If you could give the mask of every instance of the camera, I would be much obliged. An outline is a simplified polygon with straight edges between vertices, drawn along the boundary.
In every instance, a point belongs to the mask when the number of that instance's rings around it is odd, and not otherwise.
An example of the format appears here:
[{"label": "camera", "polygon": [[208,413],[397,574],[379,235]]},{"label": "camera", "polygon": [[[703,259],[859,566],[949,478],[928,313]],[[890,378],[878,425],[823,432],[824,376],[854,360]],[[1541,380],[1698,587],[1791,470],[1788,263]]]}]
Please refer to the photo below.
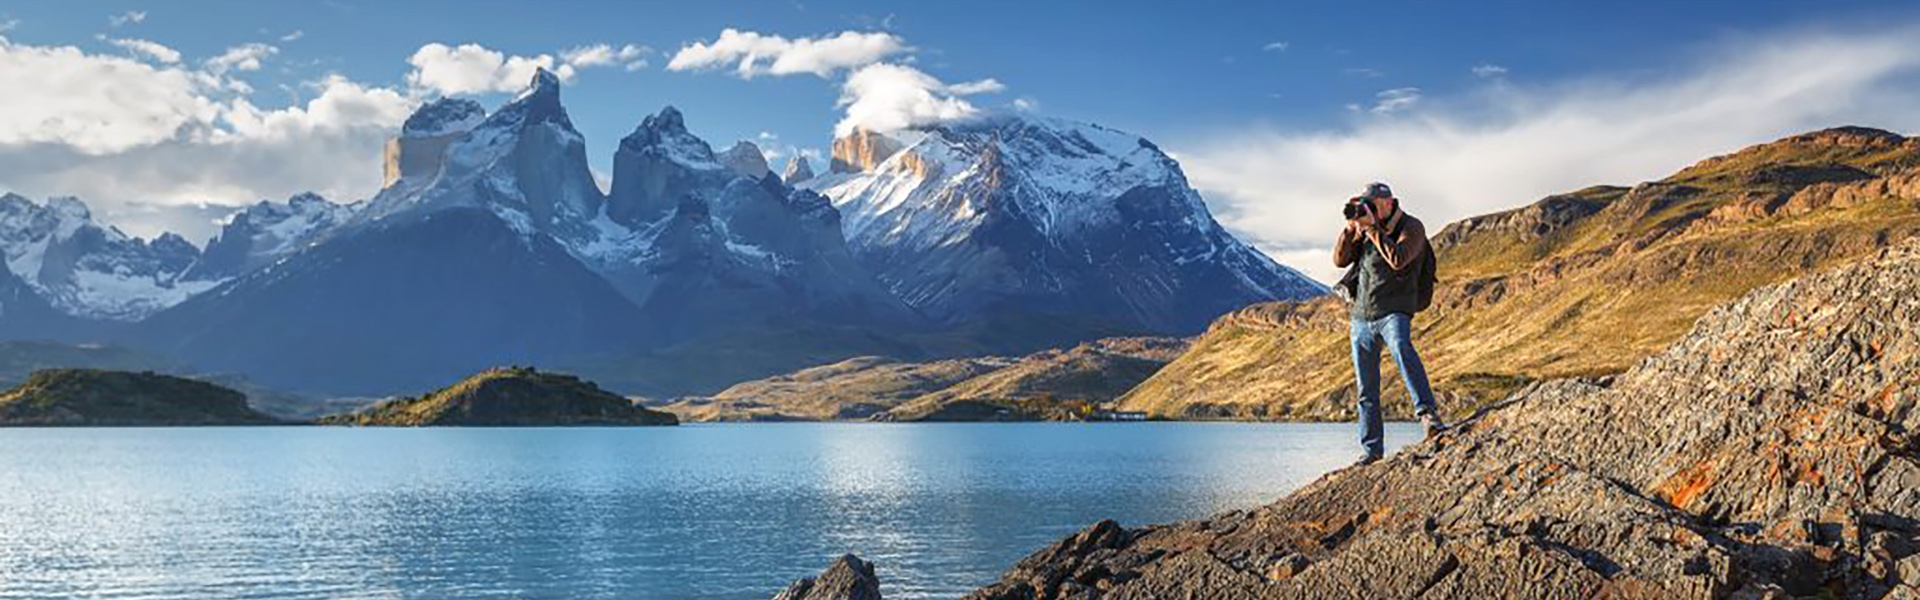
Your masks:
[{"label": "camera", "polygon": [[1346,220],[1355,220],[1370,213],[1367,205],[1367,198],[1363,197],[1355,197],[1348,200],[1343,209],[1343,214]]}]

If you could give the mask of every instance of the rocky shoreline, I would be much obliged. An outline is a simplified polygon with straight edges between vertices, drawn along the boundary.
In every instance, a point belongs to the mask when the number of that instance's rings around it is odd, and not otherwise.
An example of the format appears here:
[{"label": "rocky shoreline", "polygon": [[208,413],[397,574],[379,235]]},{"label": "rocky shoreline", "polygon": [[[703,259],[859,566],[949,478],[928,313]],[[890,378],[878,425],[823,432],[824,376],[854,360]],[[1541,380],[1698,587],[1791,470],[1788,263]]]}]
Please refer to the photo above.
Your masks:
[{"label": "rocky shoreline", "polygon": [[1920,598],[1920,370],[1920,240],[1908,240],[1870,260],[1758,290],[1709,314],[1679,341],[1618,377],[1539,382],[1480,412],[1445,436],[1417,444],[1379,463],[1340,470],[1272,504],[1193,521],[1128,529],[1106,520],[1019,561],[1002,579],[965,596],[969,600],[1111,600],[1165,598]]}]

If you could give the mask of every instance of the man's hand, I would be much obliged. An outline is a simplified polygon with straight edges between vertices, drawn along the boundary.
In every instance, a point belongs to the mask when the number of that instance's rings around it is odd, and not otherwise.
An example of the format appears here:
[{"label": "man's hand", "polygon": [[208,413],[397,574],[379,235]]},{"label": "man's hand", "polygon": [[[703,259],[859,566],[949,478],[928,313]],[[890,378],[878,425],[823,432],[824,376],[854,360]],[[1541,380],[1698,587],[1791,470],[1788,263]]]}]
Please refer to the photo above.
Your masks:
[{"label": "man's hand", "polygon": [[1367,225],[1362,222],[1365,217],[1358,219],[1349,220],[1345,222],[1345,228],[1348,234],[1353,235],[1358,235],[1365,232]]}]

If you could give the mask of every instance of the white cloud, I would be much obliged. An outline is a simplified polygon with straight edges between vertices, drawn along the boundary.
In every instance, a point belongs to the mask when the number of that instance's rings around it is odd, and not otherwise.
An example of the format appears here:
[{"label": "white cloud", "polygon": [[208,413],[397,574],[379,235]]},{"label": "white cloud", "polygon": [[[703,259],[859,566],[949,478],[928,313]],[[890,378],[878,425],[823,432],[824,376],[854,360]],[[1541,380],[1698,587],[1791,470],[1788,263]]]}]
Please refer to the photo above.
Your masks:
[{"label": "white cloud", "polygon": [[666,69],[676,71],[708,70],[731,64],[736,75],[745,79],[760,75],[786,75],[808,73],[825,78],[838,71],[872,64],[908,50],[901,38],[888,33],[844,31],[836,35],[816,38],[788,38],[728,28],[722,31],[717,40],[684,45],[669,61]]},{"label": "white cloud", "polygon": [[1381,91],[1376,96],[1376,102],[1370,110],[1377,114],[1386,114],[1402,111],[1412,107],[1421,99],[1422,95],[1419,88],[1411,87],[1405,87]]},{"label": "white cloud", "polygon": [[970,95],[986,93],[997,93],[1005,90],[1005,86],[1000,82],[991,78],[981,80],[950,85],[946,87],[946,92],[957,95]]},{"label": "white cloud", "polygon": [[173,64],[181,61],[181,53],[167,46],[153,41],[142,39],[110,39],[109,43],[136,54],[148,56],[163,63]]},{"label": "white cloud", "polygon": [[1011,104],[1014,109],[1024,112],[1036,112],[1040,110],[1040,102],[1034,98],[1028,97],[1021,97],[1013,100]]},{"label": "white cloud", "polygon": [[208,71],[216,75],[223,74],[229,71],[251,71],[261,69],[261,62],[264,58],[278,53],[278,48],[262,43],[248,43],[229,48],[221,54],[205,61],[205,66]]},{"label": "white cloud", "polygon": [[649,47],[629,44],[616,48],[608,44],[603,43],[572,48],[561,52],[561,59],[563,63],[579,68],[620,65],[630,72],[648,66],[648,61],[645,57],[653,51]]},{"label": "white cloud", "polygon": [[129,24],[135,24],[143,22],[149,14],[145,11],[130,10],[125,12],[108,16],[109,27],[117,28]]},{"label": "white cloud", "polygon": [[47,143],[68,146],[83,154],[105,154],[174,137],[184,126],[211,121],[219,110],[216,103],[200,95],[205,82],[186,70],[161,67],[119,56],[89,54],[71,46],[54,47],[19,45],[0,41],[0,89],[6,89],[8,110],[0,111],[0,145]]},{"label": "white cloud", "polygon": [[284,43],[298,40],[304,37],[304,31],[296,29],[279,37],[279,41]]},{"label": "white cloud", "polygon": [[0,112],[0,189],[35,196],[80,195],[101,215],[135,234],[148,235],[169,227],[199,241],[212,231],[211,217],[224,213],[218,208],[311,189],[341,201],[366,197],[379,185],[381,145],[415,105],[415,100],[395,90],[364,86],[334,75],[312,84],[313,97],[302,104],[274,109],[261,109],[239,95],[232,80],[179,65],[156,65],[109,54],[92,54],[70,46],[32,46],[0,42],[0,86],[8,90],[8,110]]},{"label": "white cloud", "polygon": [[1324,280],[1336,275],[1326,261],[1294,262],[1329,244],[1341,221],[1337,205],[1371,180],[1388,181],[1433,231],[1456,219],[1527,204],[1547,195],[1603,183],[1626,185],[1662,177],[1700,159],[1805,130],[1850,123],[1907,131],[1920,126],[1920,116],[1911,109],[1920,98],[1920,31],[1907,28],[1831,35],[1800,34],[1718,41],[1706,55],[1674,61],[1683,66],[1661,75],[1600,76],[1542,86],[1491,85],[1472,93],[1386,116],[1366,115],[1344,129],[1295,132],[1261,129],[1231,131],[1181,144],[1183,166],[1229,227],[1276,251],[1276,257]]},{"label": "white cloud", "polygon": [[1480,64],[1471,68],[1471,73],[1477,77],[1490,79],[1503,77],[1508,74],[1509,70],[1505,67],[1493,64]]},{"label": "white cloud", "polygon": [[863,67],[853,72],[844,83],[838,104],[844,108],[845,115],[835,128],[835,136],[845,135],[858,128],[880,131],[890,131],[970,118],[978,115],[979,109],[961,97],[968,94],[999,91],[1004,87],[992,79],[949,85],[915,68],[887,63],[878,63]]},{"label": "white cloud", "polygon": [[0,33],[10,32],[16,29],[20,24],[20,20],[16,18],[8,18],[4,19],[0,19]]},{"label": "white cloud", "polygon": [[563,82],[572,80],[576,70],[570,65],[557,65],[553,56],[546,54],[534,56],[512,56],[472,43],[453,46],[430,42],[419,49],[407,60],[415,69],[407,75],[407,82],[414,87],[449,95],[516,91],[526,86],[537,69],[546,68]]},{"label": "white cloud", "polygon": [[447,95],[518,91],[527,85],[536,70],[543,68],[551,72],[562,82],[572,82],[579,69],[620,65],[630,72],[645,67],[649,48],[630,44],[616,48],[607,44],[594,44],[567,49],[557,58],[549,53],[530,56],[510,55],[473,43],[450,46],[440,43],[429,43],[418,49],[407,61],[414,68],[407,76],[408,84],[417,89]]},{"label": "white cloud", "polygon": [[1266,44],[1262,48],[1261,50],[1273,52],[1283,52],[1289,49],[1291,43],[1284,41],[1277,41]]}]

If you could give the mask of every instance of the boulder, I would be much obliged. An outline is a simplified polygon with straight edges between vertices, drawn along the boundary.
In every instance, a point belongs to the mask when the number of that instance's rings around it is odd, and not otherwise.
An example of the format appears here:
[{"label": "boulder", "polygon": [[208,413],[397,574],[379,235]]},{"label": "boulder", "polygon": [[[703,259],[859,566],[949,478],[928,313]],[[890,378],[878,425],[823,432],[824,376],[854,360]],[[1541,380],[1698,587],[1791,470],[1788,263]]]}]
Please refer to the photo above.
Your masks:
[{"label": "boulder", "polygon": [[852,554],[846,554],[837,559],[817,577],[796,580],[780,593],[772,600],[882,600],[878,580],[875,574],[873,565]]}]

